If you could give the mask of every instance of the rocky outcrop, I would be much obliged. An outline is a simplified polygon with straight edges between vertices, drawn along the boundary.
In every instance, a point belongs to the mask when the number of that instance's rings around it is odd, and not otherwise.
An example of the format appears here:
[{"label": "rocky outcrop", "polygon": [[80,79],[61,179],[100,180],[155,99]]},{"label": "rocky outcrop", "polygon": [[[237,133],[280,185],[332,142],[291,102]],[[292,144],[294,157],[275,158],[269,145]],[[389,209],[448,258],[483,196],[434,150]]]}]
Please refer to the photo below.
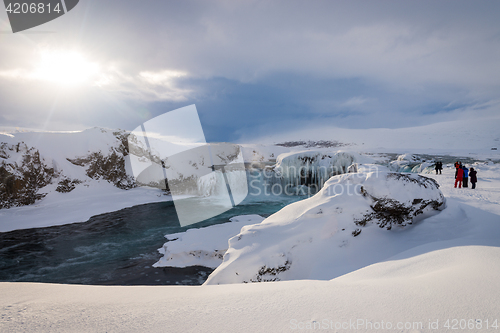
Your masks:
[{"label": "rocky outcrop", "polygon": [[[376,223],[379,227],[384,228],[391,229],[393,225],[398,225],[405,226],[412,223],[419,215],[423,214],[426,209],[439,210],[444,206],[445,202],[443,195],[437,198],[415,198],[411,201],[400,201],[396,198],[392,198],[387,196],[379,196],[371,194],[368,190],[361,186],[360,193],[372,202],[370,206],[372,211],[363,214],[363,216],[354,220],[354,223],[361,226],[366,226],[367,223]],[[433,179],[425,177],[399,173],[389,173],[385,176],[389,182],[392,178],[398,182],[407,183],[412,183],[424,188],[431,190],[437,190],[439,187],[438,183]]]},{"label": "rocky outcrop", "polygon": [[40,155],[39,151],[32,147],[28,148],[26,144],[20,143],[13,145],[8,145],[4,143],[1,147],[1,154],[4,159],[9,157],[13,154],[21,154],[20,161],[14,161],[10,163],[5,162],[5,160],[0,162],[0,208],[9,208],[15,206],[20,206],[33,204],[37,201],[45,197],[46,193],[39,193],[39,190],[51,183],[53,178],[59,175],[53,168],[48,166]]},{"label": "rocky outcrop", "polygon": [[66,193],[70,192],[75,189],[78,184],[82,183],[82,181],[75,179],[71,180],[70,178],[65,178],[60,181],[59,181],[56,191],[62,193]]},{"label": "rocky outcrop", "polygon": [[68,158],[68,161],[76,165],[86,168],[86,175],[91,178],[96,180],[103,179],[113,184],[120,189],[128,189],[136,187],[134,179],[126,173],[124,155],[114,148],[112,148],[109,154],[104,156],[102,152],[94,152],[85,157],[81,157],[73,159]]},{"label": "rocky outcrop", "polygon": [[[23,141],[16,142],[16,136],[7,136],[1,137],[8,142],[0,142],[0,208],[7,208],[18,206],[30,205],[43,198],[51,191],[62,193],[72,192],[79,185],[87,182],[91,179],[106,181],[121,189],[129,189],[137,186],[132,176],[127,173],[125,157],[129,154],[127,137],[129,132],[121,131],[112,132],[102,129],[93,129],[82,132],[58,134],[66,136],[61,138],[61,143],[64,147],[64,138],[78,145],[85,147],[87,143],[93,141],[89,147],[93,147],[94,151],[88,149],[87,154],[82,154],[72,157],[72,145],[66,145],[65,157],[56,146],[37,145],[38,140],[32,140],[30,146]],[[23,133],[23,137],[30,139],[36,138],[41,133]],[[74,165],[81,167],[81,171],[74,169]],[[56,188],[47,186],[53,183],[57,184]],[[75,140],[75,134],[79,139]],[[33,134],[31,138],[28,134]]]}]

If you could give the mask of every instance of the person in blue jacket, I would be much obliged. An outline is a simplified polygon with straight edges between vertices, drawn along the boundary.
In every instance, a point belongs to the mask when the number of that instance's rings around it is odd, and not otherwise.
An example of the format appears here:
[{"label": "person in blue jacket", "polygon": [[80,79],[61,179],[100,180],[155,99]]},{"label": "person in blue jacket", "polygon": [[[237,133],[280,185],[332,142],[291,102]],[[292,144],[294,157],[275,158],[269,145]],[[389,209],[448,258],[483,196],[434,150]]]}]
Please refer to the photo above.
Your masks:
[{"label": "person in blue jacket", "polygon": [[462,169],[463,169],[463,187],[466,188],[468,187],[468,181],[469,173],[469,169],[464,165]]}]

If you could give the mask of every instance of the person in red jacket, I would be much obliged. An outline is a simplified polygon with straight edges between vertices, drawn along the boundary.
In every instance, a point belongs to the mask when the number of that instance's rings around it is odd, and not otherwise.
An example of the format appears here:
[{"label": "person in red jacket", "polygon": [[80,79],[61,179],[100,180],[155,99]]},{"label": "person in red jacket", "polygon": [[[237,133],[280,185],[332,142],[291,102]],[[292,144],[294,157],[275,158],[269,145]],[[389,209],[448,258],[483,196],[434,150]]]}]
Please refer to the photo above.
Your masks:
[{"label": "person in red jacket", "polygon": [[455,189],[457,186],[457,181],[460,189],[462,187],[462,183],[464,172],[461,166],[460,165],[458,169],[457,167],[457,175],[455,181]]},{"label": "person in red jacket", "polygon": [[454,164],[454,165],[456,169],[455,174],[455,180],[457,177],[457,175],[460,164],[459,161],[456,161]]}]

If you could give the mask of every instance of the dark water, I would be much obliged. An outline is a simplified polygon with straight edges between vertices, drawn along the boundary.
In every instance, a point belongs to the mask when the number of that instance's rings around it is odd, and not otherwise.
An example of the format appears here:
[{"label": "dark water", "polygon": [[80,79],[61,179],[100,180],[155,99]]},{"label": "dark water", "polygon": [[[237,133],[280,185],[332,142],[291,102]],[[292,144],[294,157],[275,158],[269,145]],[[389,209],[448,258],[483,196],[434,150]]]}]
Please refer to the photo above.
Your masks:
[{"label": "dark water", "polygon": [[205,281],[212,269],[204,267],[174,268],[153,268],[152,266],[161,256],[157,251],[166,241],[163,235],[184,231],[190,228],[195,228],[227,222],[231,216],[249,214],[259,214],[265,216],[272,214],[291,202],[299,200],[299,197],[284,197],[262,202],[248,201],[218,216],[187,227],[180,227],[174,207],[172,202],[146,204],[92,217],[88,222],[59,226],[12,231],[0,234],[0,281],[16,281],[79,284],[118,285],[168,285],[172,284],[197,285]]}]

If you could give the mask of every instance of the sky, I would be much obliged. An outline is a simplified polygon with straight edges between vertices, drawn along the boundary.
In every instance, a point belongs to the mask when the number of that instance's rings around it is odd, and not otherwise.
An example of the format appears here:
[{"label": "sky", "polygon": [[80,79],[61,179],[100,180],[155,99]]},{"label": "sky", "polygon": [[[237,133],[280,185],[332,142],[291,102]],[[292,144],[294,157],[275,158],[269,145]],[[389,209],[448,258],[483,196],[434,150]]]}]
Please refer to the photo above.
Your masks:
[{"label": "sky", "polygon": [[169,111],[192,104],[196,105],[207,141],[236,141],[278,132],[328,126],[344,128],[401,128],[456,120],[498,117],[500,113],[500,1],[294,1],[205,1],[81,0],[74,9],[55,20],[31,29],[13,34],[4,8],[0,8],[0,130],[6,131],[30,129],[63,131],[80,130],[97,126],[132,130],[144,122]]}]

